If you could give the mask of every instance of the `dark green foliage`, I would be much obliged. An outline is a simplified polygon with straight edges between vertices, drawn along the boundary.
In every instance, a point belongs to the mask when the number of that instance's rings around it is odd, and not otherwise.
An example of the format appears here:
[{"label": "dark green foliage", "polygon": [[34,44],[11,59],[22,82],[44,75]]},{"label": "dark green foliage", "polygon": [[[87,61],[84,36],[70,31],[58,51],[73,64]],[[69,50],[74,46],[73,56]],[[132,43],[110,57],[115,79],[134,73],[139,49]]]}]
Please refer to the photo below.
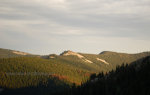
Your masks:
[{"label": "dark green foliage", "polygon": [[[107,74],[104,75],[103,73],[98,74],[96,78],[94,80],[93,78],[88,81],[84,84],[75,88],[73,88],[65,92],[64,93],[63,95],[150,95],[150,61],[150,57],[146,57],[146,58],[140,60],[131,64],[132,65],[125,64],[127,65],[123,64],[122,66],[118,66],[116,69],[116,71],[112,71]],[[95,75],[94,76],[95,78]],[[62,92],[61,94],[62,95]]]}]

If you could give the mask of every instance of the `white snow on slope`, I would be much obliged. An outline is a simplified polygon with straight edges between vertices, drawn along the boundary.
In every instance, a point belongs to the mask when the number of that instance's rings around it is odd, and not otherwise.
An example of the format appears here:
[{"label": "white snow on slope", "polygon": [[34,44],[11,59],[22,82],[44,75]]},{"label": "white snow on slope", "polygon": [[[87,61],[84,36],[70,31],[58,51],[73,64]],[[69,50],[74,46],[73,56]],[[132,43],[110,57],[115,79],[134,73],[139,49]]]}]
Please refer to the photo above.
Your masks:
[{"label": "white snow on slope", "polygon": [[89,63],[93,63],[93,62],[85,58],[84,57],[83,61]]},{"label": "white snow on slope", "polygon": [[102,59],[98,58],[96,58],[97,60],[102,62],[108,65],[109,65],[109,63]]},{"label": "white snow on slope", "polygon": [[28,53],[17,51],[13,51],[13,53],[20,55],[28,55]]},{"label": "white snow on slope", "polygon": [[76,56],[82,60],[87,63],[93,63],[93,62],[87,59],[83,56],[75,52],[69,51],[67,51],[67,52],[63,54],[63,56],[67,56],[71,55]]},{"label": "white snow on slope", "polygon": [[85,57],[77,53],[71,51],[67,51],[67,53],[64,53],[63,56],[73,55],[78,57],[79,58],[83,58]]}]

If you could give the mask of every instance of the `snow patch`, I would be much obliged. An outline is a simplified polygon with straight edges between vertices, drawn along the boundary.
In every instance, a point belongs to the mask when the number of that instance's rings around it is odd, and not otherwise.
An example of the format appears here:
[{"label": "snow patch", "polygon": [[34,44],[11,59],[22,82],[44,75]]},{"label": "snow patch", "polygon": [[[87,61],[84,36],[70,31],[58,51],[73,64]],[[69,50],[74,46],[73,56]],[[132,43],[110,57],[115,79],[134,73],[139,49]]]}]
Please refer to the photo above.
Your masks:
[{"label": "snow patch", "polygon": [[108,65],[109,65],[109,63],[102,59],[98,58],[96,58],[97,60],[102,62]]},{"label": "snow patch", "polygon": [[51,59],[56,58],[54,56],[50,56]]},{"label": "snow patch", "polygon": [[79,58],[83,58],[85,57],[77,53],[71,51],[67,51],[67,53],[64,53],[63,56],[74,55],[72,56],[77,56]]},{"label": "snow patch", "polygon": [[89,63],[93,63],[93,62],[89,60],[84,58],[83,61]]},{"label": "snow patch", "polygon": [[75,52],[70,51],[66,51],[61,55],[66,56],[67,56],[71,55],[76,56],[82,60],[87,63],[93,63],[93,62],[87,59],[83,56]]},{"label": "snow patch", "polygon": [[13,51],[13,53],[20,55],[28,55],[28,53],[17,51]]}]

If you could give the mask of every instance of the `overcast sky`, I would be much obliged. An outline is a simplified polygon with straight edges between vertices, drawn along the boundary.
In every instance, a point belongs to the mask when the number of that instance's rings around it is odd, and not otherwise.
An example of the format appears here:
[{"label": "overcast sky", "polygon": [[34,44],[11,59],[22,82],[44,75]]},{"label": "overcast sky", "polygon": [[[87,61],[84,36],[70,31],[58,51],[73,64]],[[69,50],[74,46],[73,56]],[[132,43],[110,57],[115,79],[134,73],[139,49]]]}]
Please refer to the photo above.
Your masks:
[{"label": "overcast sky", "polygon": [[150,0],[0,0],[0,48],[14,49],[31,53],[38,54],[49,54],[54,53],[58,54],[65,50],[71,50],[76,52],[93,53],[99,54],[102,51],[114,51],[121,52],[134,53],[146,51],[150,51]]}]

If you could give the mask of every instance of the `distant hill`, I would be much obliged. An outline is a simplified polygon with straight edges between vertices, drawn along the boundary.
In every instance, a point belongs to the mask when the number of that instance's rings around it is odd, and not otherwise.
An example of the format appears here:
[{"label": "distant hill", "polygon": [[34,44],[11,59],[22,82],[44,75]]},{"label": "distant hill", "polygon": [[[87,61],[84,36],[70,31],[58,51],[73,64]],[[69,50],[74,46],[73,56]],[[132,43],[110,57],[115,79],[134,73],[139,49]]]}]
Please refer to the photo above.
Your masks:
[{"label": "distant hill", "polygon": [[146,52],[134,54],[120,53],[109,51],[104,51],[99,54],[91,54],[79,53],[71,51],[70,50],[62,52],[60,55],[52,54],[43,56],[37,55],[32,54],[19,51],[14,50],[2,49],[1,47],[0,52],[0,58],[8,58],[24,56],[31,57],[40,57],[44,59],[53,60],[58,60],[64,62],[68,65],[70,65],[78,68],[87,70],[91,72],[97,72],[97,73],[102,71],[107,72],[113,69],[115,69],[116,66],[125,63],[129,64],[141,58],[148,56],[150,56],[150,52]]},{"label": "distant hill", "polygon": [[110,70],[115,69],[117,65],[120,65],[124,63],[125,64],[129,64],[137,60],[147,56],[150,56],[150,52],[145,52],[134,54],[120,53],[108,51],[104,51],[106,52],[103,52],[97,55],[95,54],[85,54],[79,53],[82,55],[97,65],[98,65],[103,68],[105,68],[101,70],[105,72],[106,72]]},{"label": "distant hill", "polygon": [[13,57],[26,56],[38,56],[36,55],[35,55],[28,53],[14,50],[6,49],[0,48],[0,58],[8,58]]},{"label": "distant hill", "polygon": [[150,56],[150,52],[146,52],[134,54],[120,53],[108,51],[103,52],[99,54],[91,54],[79,53],[68,50],[69,51],[65,51],[59,55],[54,55],[56,54],[50,55],[45,56],[46,59],[52,60],[56,59],[54,58],[62,60],[69,64],[69,65],[73,65],[74,66],[83,68],[92,72],[100,72],[102,71],[106,72],[116,68],[117,65],[126,64],[126,63],[129,64],[141,58],[148,56]]}]

